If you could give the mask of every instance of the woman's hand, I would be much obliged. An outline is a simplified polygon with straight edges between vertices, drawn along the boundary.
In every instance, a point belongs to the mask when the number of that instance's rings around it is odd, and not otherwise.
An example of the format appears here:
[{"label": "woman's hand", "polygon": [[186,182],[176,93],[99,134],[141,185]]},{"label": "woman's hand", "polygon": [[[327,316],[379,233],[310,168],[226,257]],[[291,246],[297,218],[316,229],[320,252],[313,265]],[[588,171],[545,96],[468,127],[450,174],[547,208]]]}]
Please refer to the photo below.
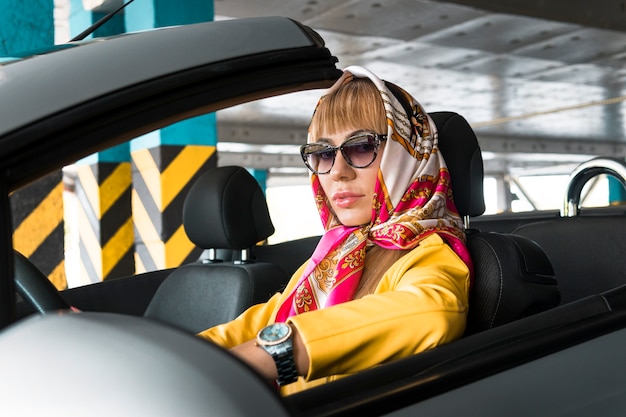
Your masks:
[{"label": "woman's hand", "polygon": [[275,380],[278,376],[276,367],[273,358],[262,348],[256,344],[255,340],[251,340],[242,344],[241,344],[230,349],[230,352],[245,362],[265,378],[269,380]]}]

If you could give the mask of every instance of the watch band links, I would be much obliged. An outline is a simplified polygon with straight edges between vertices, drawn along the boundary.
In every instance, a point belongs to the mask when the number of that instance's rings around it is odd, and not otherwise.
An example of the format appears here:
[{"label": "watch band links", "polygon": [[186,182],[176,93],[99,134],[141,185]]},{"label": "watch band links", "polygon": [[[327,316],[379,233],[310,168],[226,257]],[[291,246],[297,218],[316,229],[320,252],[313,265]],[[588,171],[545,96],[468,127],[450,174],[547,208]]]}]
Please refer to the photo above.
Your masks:
[{"label": "watch band links", "polygon": [[296,368],[292,349],[289,349],[284,352],[274,355],[274,359],[276,364],[277,370],[278,375],[277,382],[279,386],[287,385],[296,381],[298,377],[297,369]]}]

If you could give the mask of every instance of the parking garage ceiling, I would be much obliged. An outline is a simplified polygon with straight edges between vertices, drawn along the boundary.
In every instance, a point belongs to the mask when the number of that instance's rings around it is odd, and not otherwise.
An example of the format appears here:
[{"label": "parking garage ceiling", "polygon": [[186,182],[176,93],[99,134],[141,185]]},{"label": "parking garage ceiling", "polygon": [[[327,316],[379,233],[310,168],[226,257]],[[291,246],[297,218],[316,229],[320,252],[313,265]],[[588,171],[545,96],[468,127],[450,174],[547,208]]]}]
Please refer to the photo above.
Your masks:
[{"label": "parking garage ceiling", "polygon": [[[464,115],[474,128],[487,158],[488,170],[510,170],[570,163],[598,154],[626,155],[626,108],[624,104],[626,89],[626,15],[623,1],[606,0],[601,2],[559,0],[505,1],[470,0],[453,2],[414,0],[269,0],[261,2],[238,0],[215,0],[216,19],[279,15],[291,17],[317,30],[326,41],[329,48],[339,59],[338,66],[363,65],[380,76],[402,86],[418,98],[428,111],[454,111]],[[247,158],[255,158],[260,165],[276,163],[291,166],[296,143],[302,143],[307,122],[321,91],[311,91],[244,105],[218,114],[220,141],[285,145],[283,153],[258,146]],[[239,157],[235,145],[225,145],[225,159]],[[567,162],[555,157],[558,153],[578,153]]]}]

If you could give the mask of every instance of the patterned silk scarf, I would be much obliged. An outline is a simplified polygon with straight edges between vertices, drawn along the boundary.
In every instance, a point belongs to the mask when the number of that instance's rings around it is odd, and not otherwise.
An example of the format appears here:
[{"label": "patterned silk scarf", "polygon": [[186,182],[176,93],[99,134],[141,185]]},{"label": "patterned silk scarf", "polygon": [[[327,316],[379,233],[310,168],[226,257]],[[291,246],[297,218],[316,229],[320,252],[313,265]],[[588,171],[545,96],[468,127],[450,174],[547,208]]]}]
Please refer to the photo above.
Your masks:
[{"label": "patterned silk scarf", "polygon": [[367,246],[376,245],[388,249],[411,249],[416,247],[421,240],[434,233],[439,234],[472,270],[471,260],[465,244],[463,223],[453,202],[449,174],[444,160],[438,149],[436,126],[418,102],[406,92],[397,86],[383,81],[364,68],[352,66],[345,69],[343,76],[328,90],[329,94],[353,77],[368,78],[377,86],[385,106],[388,125],[388,139],[383,150],[372,209],[372,220],[370,224],[359,227],[345,227],[337,220],[316,174],[310,176],[318,210],[326,231],[315,250],[294,290],[279,309],[275,321],[284,321],[290,316],[330,306],[352,300],[358,286],[364,265]]}]

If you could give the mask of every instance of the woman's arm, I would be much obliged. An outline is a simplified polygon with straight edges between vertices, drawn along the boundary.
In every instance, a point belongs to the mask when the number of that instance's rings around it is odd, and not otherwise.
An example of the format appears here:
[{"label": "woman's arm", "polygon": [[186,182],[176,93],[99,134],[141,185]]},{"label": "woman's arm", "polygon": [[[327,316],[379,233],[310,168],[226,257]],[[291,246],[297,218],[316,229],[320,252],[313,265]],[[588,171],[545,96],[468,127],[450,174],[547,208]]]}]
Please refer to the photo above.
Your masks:
[{"label": "woman's arm", "polygon": [[281,294],[277,293],[265,303],[252,306],[235,319],[229,322],[210,328],[199,333],[198,336],[209,340],[224,348],[229,349],[255,338],[258,331],[272,321],[275,314],[274,311],[280,303],[281,299]]},{"label": "woman's arm", "polygon": [[[425,350],[460,337],[465,327],[469,290],[469,269],[437,235],[425,239],[418,249],[413,250],[390,268],[381,281],[374,294],[349,302],[291,317],[289,323],[294,331],[294,357],[299,374],[309,380],[332,375],[351,373]],[[269,380],[274,380],[277,376],[276,366],[271,356],[251,338],[230,350]]]},{"label": "woman's arm", "polygon": [[[267,379],[271,381],[276,380],[278,377],[275,361],[270,354],[256,344],[255,340],[250,340],[240,345],[236,346],[229,351],[245,362]],[[293,338],[292,336],[294,357],[298,374],[302,376],[307,374],[309,367],[309,357],[303,342],[296,328],[291,325],[293,332]]]}]

